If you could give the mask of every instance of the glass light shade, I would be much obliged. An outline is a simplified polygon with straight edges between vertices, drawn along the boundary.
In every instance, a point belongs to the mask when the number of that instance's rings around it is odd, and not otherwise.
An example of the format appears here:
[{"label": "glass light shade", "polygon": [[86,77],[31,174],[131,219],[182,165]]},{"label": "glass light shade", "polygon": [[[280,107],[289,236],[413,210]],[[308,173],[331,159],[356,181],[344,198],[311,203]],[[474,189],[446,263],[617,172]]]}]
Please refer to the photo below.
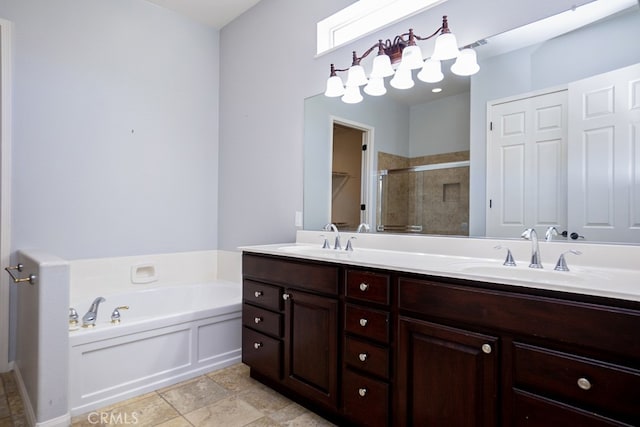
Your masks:
[{"label": "glass light shade", "polygon": [[414,82],[412,78],[411,69],[405,68],[400,66],[397,70],[393,78],[390,82],[391,86],[397,89],[408,89],[414,86]]},{"label": "glass light shade", "polygon": [[344,94],[341,99],[344,103],[351,104],[355,104],[360,102],[364,99],[361,94],[359,86],[347,86]]},{"label": "glass light shade", "polygon": [[391,65],[390,59],[388,55],[377,55],[374,59],[373,64],[372,71],[369,78],[382,78],[387,77],[393,75],[395,71]]},{"label": "glass light shade", "polygon": [[408,68],[409,70],[421,68],[423,64],[423,59],[421,49],[416,45],[412,45],[404,48],[402,52],[402,57],[400,67]]},{"label": "glass light shade", "polygon": [[469,76],[474,74],[478,72],[480,68],[477,62],[477,57],[476,52],[470,48],[466,48],[461,51],[454,64],[452,65],[451,70],[454,74],[462,76]]},{"label": "glass light shade", "polygon": [[371,77],[368,84],[364,88],[364,92],[372,96],[380,96],[384,95],[387,91],[382,77],[375,78]]},{"label": "glass light shade", "polygon": [[432,58],[440,61],[455,58],[459,55],[459,52],[456,38],[453,33],[446,33],[440,35],[436,38],[434,52]]},{"label": "glass light shade", "polygon": [[441,70],[441,61],[430,58],[425,61],[422,70],[418,73],[417,78],[424,82],[431,83],[435,83],[439,82],[443,80],[444,76]]},{"label": "glass light shade", "polygon": [[339,76],[336,75],[328,78],[325,92],[325,96],[330,97],[335,97],[342,96],[345,91],[342,80]]},{"label": "glass light shade", "polygon": [[354,65],[349,68],[348,72],[348,76],[346,84],[347,87],[354,86],[361,86],[367,84],[367,80],[364,69],[361,65]]}]

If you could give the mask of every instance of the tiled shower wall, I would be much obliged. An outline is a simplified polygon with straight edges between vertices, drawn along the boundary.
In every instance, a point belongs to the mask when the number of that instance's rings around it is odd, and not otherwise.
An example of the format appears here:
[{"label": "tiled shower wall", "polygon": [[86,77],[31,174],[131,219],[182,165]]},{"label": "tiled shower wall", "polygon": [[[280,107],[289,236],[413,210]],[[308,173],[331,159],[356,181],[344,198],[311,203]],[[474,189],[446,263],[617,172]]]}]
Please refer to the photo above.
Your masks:
[{"label": "tiled shower wall", "polygon": [[[381,210],[377,224],[383,224],[388,228],[393,227],[394,231],[400,231],[409,226],[422,226],[421,233],[428,234],[459,235],[468,235],[469,205],[469,167],[458,167],[419,172],[408,172],[388,174],[383,178],[382,193],[378,195]],[[380,152],[378,154],[378,170],[401,169],[416,166],[469,160],[469,151],[448,153],[411,158]]]}]

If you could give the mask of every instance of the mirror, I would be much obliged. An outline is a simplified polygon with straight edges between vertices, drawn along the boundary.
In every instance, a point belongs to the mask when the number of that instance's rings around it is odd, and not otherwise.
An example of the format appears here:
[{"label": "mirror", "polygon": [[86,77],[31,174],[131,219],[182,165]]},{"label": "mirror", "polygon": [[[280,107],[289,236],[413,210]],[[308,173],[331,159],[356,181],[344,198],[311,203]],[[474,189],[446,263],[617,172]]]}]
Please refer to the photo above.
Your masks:
[{"label": "mirror", "polygon": [[[439,201],[446,207],[447,201],[456,200],[458,207],[468,200],[468,223],[459,215],[437,208],[439,216],[456,217],[455,222],[446,232],[441,229],[425,230],[428,234],[453,234],[485,237],[487,102],[561,85],[640,62],[640,50],[633,46],[640,23],[640,9],[634,0],[633,5],[597,21],[561,35],[553,35],[551,39],[529,40],[523,44],[511,32],[487,38],[486,44],[476,48],[481,69],[477,75],[457,81],[454,76],[448,74],[440,84],[457,83],[452,90],[445,87],[436,97],[429,92],[433,86],[419,82],[408,92],[412,99],[404,100],[398,92],[388,87],[387,95],[380,97],[366,96],[361,104],[348,105],[335,98],[326,98],[322,94],[305,99],[304,126],[304,229],[317,230],[329,222],[331,205],[331,131],[334,120],[348,120],[374,127],[374,137],[370,155],[371,172],[365,179],[371,198],[367,219],[374,232],[382,214],[379,204],[393,205],[389,193],[398,195],[397,185],[381,183],[378,171],[407,168],[416,165],[416,159],[432,161],[444,155],[444,162],[458,162],[460,157],[448,158],[446,153],[469,153],[471,189],[464,190],[464,185],[445,186],[452,183],[446,180],[440,186]],[[430,179],[404,174],[423,187]],[[397,211],[411,211],[403,200]],[[415,186],[409,192],[420,194]],[[420,114],[426,111],[431,120]],[[432,95],[433,99],[424,99],[424,95]],[[598,241],[615,241],[604,237]],[[436,210],[430,202],[431,211]],[[418,206],[414,199],[412,206]]]}]

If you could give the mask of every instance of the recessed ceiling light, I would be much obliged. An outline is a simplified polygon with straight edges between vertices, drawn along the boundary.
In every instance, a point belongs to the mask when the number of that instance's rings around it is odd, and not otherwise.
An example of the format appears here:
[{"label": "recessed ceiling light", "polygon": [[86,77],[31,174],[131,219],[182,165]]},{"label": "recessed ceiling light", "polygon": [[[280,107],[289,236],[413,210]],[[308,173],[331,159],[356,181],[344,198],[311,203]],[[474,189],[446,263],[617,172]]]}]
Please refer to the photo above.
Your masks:
[{"label": "recessed ceiling light", "polygon": [[437,88],[433,88],[432,91],[434,93],[438,93],[442,91],[442,88],[436,87]]}]

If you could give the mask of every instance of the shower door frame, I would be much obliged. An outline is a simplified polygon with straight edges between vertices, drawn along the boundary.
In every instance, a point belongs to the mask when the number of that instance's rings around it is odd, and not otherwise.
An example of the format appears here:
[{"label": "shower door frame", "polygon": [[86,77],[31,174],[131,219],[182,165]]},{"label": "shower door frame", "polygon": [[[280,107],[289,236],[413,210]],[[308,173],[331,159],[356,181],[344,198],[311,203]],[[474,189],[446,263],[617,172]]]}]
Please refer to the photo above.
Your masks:
[{"label": "shower door frame", "polygon": [[[12,131],[12,62],[12,22],[0,18],[0,264],[3,268],[10,265],[11,237],[11,153]],[[0,326],[0,366],[0,372],[6,372],[12,369],[12,364],[9,360],[9,348],[10,332],[9,328],[10,296],[10,282],[8,274],[0,274]]]}]

